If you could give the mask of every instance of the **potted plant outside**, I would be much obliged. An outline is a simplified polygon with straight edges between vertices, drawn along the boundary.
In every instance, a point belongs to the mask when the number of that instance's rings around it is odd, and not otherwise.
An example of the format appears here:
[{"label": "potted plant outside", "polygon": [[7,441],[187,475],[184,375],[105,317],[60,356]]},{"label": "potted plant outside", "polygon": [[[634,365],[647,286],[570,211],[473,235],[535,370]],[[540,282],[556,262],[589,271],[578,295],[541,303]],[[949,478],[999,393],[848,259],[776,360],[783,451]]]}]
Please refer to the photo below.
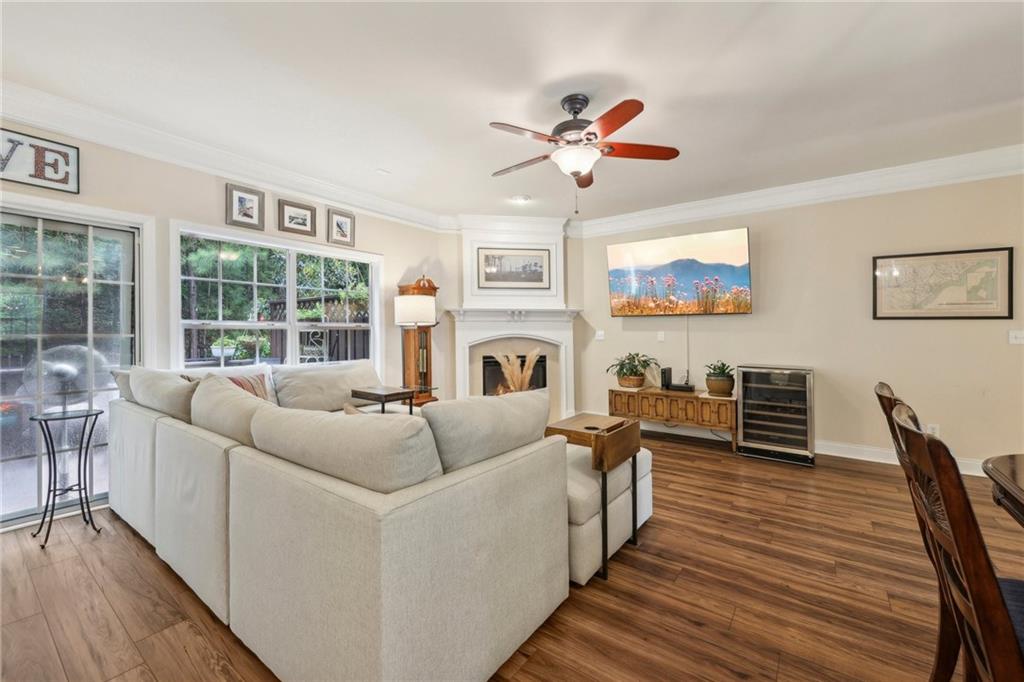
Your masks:
[{"label": "potted plant outside", "polygon": [[706,365],[707,372],[706,379],[706,384],[709,395],[719,397],[731,397],[735,386],[734,371],[732,367],[721,361]]},{"label": "potted plant outside", "polygon": [[222,337],[211,344],[211,352],[214,357],[219,358],[221,357],[228,358],[232,358],[236,351],[236,343],[234,339],[230,339],[226,337]]},{"label": "potted plant outside", "polygon": [[619,358],[605,370],[610,373],[614,370],[620,386],[627,388],[641,388],[645,382],[647,368],[660,366],[656,359],[641,353],[630,353]]}]

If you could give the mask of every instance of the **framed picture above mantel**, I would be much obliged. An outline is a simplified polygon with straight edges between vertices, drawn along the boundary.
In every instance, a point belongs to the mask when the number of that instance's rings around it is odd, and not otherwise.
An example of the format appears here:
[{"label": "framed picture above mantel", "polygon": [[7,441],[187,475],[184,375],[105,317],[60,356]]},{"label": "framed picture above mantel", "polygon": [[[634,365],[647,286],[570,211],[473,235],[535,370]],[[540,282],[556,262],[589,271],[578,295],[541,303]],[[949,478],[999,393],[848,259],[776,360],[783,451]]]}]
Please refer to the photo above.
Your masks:
[{"label": "framed picture above mantel", "polygon": [[967,250],[876,256],[872,261],[873,301],[873,319],[1013,319],[1013,247],[999,247]]},{"label": "framed picture above mantel", "polygon": [[551,289],[550,275],[550,249],[483,248],[477,248],[477,270],[478,280],[477,284],[480,289]]}]

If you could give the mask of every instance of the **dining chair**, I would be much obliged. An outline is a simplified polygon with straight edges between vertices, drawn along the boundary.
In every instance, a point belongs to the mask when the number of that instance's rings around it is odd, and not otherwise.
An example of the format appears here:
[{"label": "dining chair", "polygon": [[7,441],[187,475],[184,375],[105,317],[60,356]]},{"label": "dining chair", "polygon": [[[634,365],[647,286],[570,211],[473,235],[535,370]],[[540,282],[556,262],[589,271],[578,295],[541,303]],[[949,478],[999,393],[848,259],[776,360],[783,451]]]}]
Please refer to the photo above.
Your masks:
[{"label": "dining chair", "polygon": [[905,404],[897,402],[892,413],[898,438],[909,462],[911,495],[919,516],[924,519],[928,544],[935,562],[944,593],[953,612],[965,654],[964,659],[965,679],[969,681],[1000,682],[1019,682],[1024,679],[1024,581],[997,578],[955,460],[942,440],[921,431],[912,410]]},{"label": "dining chair", "polygon": [[[940,570],[929,544],[926,522],[914,504],[915,513],[926,552],[935,570],[938,581],[939,605],[939,618],[937,639],[930,678],[930,682],[949,682],[954,674],[961,645],[960,638],[953,612],[948,603],[941,582]],[[897,404],[904,404],[895,394],[893,390],[887,383],[879,382],[875,388],[875,393],[888,426],[899,462],[903,471],[912,497],[912,469],[907,455],[903,448],[892,416],[893,410]],[[908,417],[920,431],[920,426],[915,413],[908,406]]]}]

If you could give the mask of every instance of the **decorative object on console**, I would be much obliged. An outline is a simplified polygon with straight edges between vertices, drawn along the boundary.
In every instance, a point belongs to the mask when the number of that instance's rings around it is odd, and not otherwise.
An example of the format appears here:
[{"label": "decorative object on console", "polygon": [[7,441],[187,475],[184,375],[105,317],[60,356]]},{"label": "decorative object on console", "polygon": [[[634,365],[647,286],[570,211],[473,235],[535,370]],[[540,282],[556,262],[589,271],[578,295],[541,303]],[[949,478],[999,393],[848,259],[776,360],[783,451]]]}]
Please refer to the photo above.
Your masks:
[{"label": "decorative object on console", "polygon": [[482,289],[550,289],[550,250],[544,249],[477,248],[477,257],[478,287]]},{"label": "decorative object on console", "polygon": [[315,237],[316,233],[316,207],[309,205],[301,204],[283,199],[278,199],[278,227],[280,231]]},{"label": "decorative object on console", "polygon": [[330,243],[354,248],[355,216],[351,213],[334,208],[327,208],[327,238]]},{"label": "decorative object on console", "polygon": [[706,384],[709,394],[716,397],[731,397],[735,386],[734,369],[723,361],[719,361],[705,366],[708,371],[706,378]]},{"label": "decorative object on console", "polygon": [[437,400],[432,394],[432,360],[431,351],[432,329],[437,324],[436,315],[436,293],[439,289],[434,282],[424,274],[412,284],[400,284],[398,288],[399,294],[395,299],[395,324],[403,328],[403,386],[414,388],[412,404],[417,406]]},{"label": "decorative object on console", "polygon": [[615,360],[605,371],[609,373],[614,370],[620,386],[627,388],[641,388],[645,382],[647,370],[651,367],[660,367],[656,359],[641,353],[630,353]]},{"label": "decorative object on console", "polygon": [[226,224],[236,226],[259,230],[264,230],[264,205],[265,197],[264,192],[254,189],[226,182],[226,215],[225,220]]},{"label": "decorative object on console", "polygon": [[1,128],[2,132],[2,141],[3,157],[0,166],[0,180],[41,187],[75,194],[79,194],[79,148],[74,146],[35,136]]},{"label": "decorative object on console", "polygon": [[514,353],[500,353],[495,355],[495,359],[499,362],[505,382],[498,387],[496,393],[528,391],[538,387],[531,386],[531,381],[535,364],[540,356],[540,348],[535,348],[529,352],[521,363],[518,355]]},{"label": "decorative object on console", "polygon": [[994,248],[882,256],[875,256],[872,261],[873,301],[873,319],[1013,319],[1013,247]]},{"label": "decorative object on console", "polygon": [[672,315],[733,314],[752,313],[752,307],[748,236],[747,228],[734,229],[611,245],[607,246],[609,292],[612,317]]},{"label": "decorative object on console", "polygon": [[785,461],[814,466],[813,397],[813,369],[801,367],[782,367],[759,365],[739,366],[739,405],[741,414],[738,451],[745,455]]}]

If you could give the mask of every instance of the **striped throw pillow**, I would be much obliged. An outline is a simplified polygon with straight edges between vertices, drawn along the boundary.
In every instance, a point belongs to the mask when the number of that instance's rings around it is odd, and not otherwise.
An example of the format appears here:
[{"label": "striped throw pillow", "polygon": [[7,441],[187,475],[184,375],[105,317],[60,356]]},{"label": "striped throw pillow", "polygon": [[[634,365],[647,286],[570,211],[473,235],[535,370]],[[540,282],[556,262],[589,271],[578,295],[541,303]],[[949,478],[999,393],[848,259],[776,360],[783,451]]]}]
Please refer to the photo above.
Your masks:
[{"label": "striped throw pillow", "polygon": [[244,376],[230,376],[224,377],[243,390],[257,397],[265,400],[269,400],[269,395],[264,374]]}]

